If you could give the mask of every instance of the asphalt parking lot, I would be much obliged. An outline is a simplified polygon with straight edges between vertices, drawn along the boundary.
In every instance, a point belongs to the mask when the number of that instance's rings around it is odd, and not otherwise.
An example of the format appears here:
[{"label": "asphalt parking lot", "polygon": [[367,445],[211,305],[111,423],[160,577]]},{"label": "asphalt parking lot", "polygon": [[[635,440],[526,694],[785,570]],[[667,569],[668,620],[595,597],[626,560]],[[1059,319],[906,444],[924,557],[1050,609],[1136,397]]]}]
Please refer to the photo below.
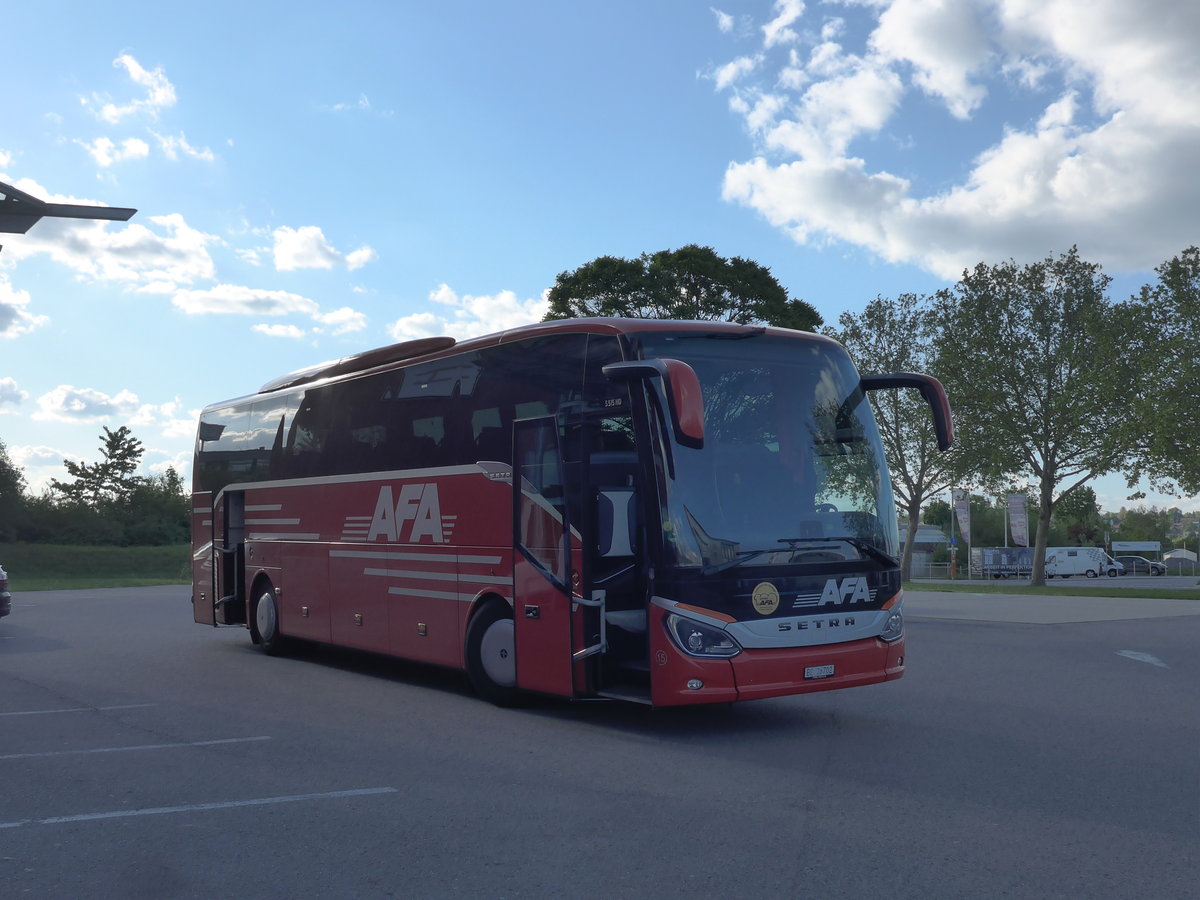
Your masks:
[{"label": "asphalt parking lot", "polygon": [[62,898],[374,897],[854,897],[877,893],[923,900],[973,897],[1191,900],[1200,877],[1200,656],[1200,602],[908,591],[908,672],[899,682],[715,708],[653,710],[631,704],[535,700],[525,709],[500,709],[472,696],[459,673],[331,648],[271,659],[253,648],[244,629],[214,629],[192,624],[187,587],[19,594],[13,615],[0,622],[0,880],[4,897]]}]

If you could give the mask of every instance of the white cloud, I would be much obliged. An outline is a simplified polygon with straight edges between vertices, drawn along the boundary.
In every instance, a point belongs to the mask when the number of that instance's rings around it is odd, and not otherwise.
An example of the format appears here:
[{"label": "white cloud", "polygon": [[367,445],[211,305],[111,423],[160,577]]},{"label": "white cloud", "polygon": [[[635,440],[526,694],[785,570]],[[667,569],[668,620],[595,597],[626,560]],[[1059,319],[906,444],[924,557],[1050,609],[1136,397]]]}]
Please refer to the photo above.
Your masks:
[{"label": "white cloud", "polygon": [[400,318],[389,327],[389,334],[398,341],[434,336],[447,335],[460,340],[533,323],[542,320],[549,308],[549,302],[545,295],[538,299],[521,300],[511,291],[502,291],[494,295],[458,295],[444,283],[429,294],[429,301],[451,308],[449,316],[426,312],[418,313]]},{"label": "white cloud", "polygon": [[99,166],[106,168],[118,162],[129,160],[146,158],[149,154],[149,145],[144,141],[137,138],[127,138],[118,145],[107,137],[101,137],[89,144],[82,141],[75,142],[85,148]]},{"label": "white cloud", "polygon": [[[191,450],[181,451],[172,453],[168,451],[152,449],[148,448],[143,459],[143,467],[153,475],[162,475],[170,468],[174,469],[186,486],[190,483],[193,455]],[[196,429],[196,421],[199,417],[198,412],[195,420],[190,421],[189,436],[194,437]],[[161,460],[151,461],[147,460],[152,455],[163,455]]]},{"label": "white cloud", "polygon": [[298,340],[306,337],[306,332],[302,329],[294,325],[282,324],[257,324],[252,327],[253,331],[264,335],[268,337]]},{"label": "white cloud", "polygon": [[156,138],[163,153],[169,160],[176,161],[181,155],[207,162],[212,162],[215,158],[214,154],[209,148],[198,149],[191,146],[182,132],[177,136],[163,135],[151,131],[152,135]]},{"label": "white cloud", "polygon": [[70,385],[60,385],[37,399],[39,410],[32,415],[34,419],[43,421],[52,420],[74,423],[96,423],[105,421],[115,416],[126,418],[136,412],[139,404],[137,396],[128,390],[123,390],[114,396],[89,388],[76,388]]},{"label": "white cloud", "polygon": [[759,56],[744,56],[736,59],[727,64],[717,67],[714,71],[712,77],[718,90],[723,90],[736,83],[755,69],[763,59]]},{"label": "white cloud", "polygon": [[15,379],[7,377],[0,379],[0,414],[13,411],[3,408],[7,405],[18,406],[28,399],[29,395],[26,391],[20,389]]},{"label": "white cloud", "polygon": [[[818,10],[804,30],[796,5],[776,4],[772,23],[763,32],[764,63],[752,72],[721,83],[733,109],[759,143],[757,158],[728,165],[722,194],[729,201],[749,206],[798,241],[842,241],[863,247],[890,261],[915,263],[949,280],[980,260],[1036,259],[1076,243],[1083,255],[1113,269],[1145,270],[1176,254],[1200,233],[1200,181],[1185,176],[1200,155],[1200,56],[1194,52],[1194,36],[1200,32],[1200,5],[1161,0],[1132,5],[1120,0],[842,0],[870,25],[852,49],[847,29],[820,23]],[[943,109],[947,128],[969,127],[989,145],[960,162],[963,175],[949,185],[941,172],[921,182],[921,152],[945,132],[924,122],[916,135],[905,119],[910,99],[932,101]],[[872,154],[903,147],[913,162],[900,173]],[[786,53],[770,48],[791,33]],[[1026,117],[1030,102],[1040,103],[1041,114]],[[1014,108],[1022,119],[1004,121]]]},{"label": "white cloud", "polygon": [[50,321],[47,316],[31,314],[28,310],[30,298],[29,292],[13,288],[6,274],[0,273],[0,338],[14,338],[32,331]]},{"label": "white cloud", "polygon": [[765,25],[762,30],[764,35],[764,47],[769,48],[781,44],[791,43],[798,39],[798,35],[791,27],[803,14],[805,10],[805,3],[801,0],[776,0],[773,8],[777,13],[776,17]]},{"label": "white cloud", "polygon": [[375,250],[367,245],[346,255],[345,260],[347,267],[350,271],[354,271],[377,259],[377,254]]},{"label": "white cloud", "polygon": [[23,469],[32,466],[61,465],[66,455],[62,451],[42,445],[35,446],[13,446],[9,448],[10,455],[14,462]]},{"label": "white cloud", "polygon": [[179,290],[171,300],[174,305],[189,315],[214,314],[261,315],[276,316],[295,314],[315,316],[320,312],[316,302],[300,295],[280,290],[259,289],[229,284],[219,284],[211,288]]},{"label": "white cloud", "polygon": [[201,410],[195,409],[179,417],[164,420],[159,423],[163,438],[174,439],[182,438],[190,440],[195,436],[197,424]]},{"label": "white cloud", "polygon": [[988,39],[987,4],[938,0],[895,0],[880,16],[877,28],[870,37],[869,44],[887,63],[909,64],[915,69],[914,82],[928,94],[942,98],[953,116],[965,120],[981,104],[987,89],[972,80],[994,54]]},{"label": "white cloud", "polygon": [[351,270],[356,270],[376,258],[375,250],[367,246],[343,255],[329,243],[318,226],[303,226],[297,229],[282,225],[273,232],[274,243],[273,252],[275,266],[278,271],[293,271],[301,269],[330,269],[342,264]]},{"label": "white cloud", "polygon": [[36,494],[48,488],[50,480],[54,478],[62,479],[66,474],[62,467],[66,455],[63,451],[43,445],[17,445],[8,447],[10,457],[15,465],[23,471],[29,493]]},{"label": "white cloud", "polygon": [[0,167],[6,167],[12,164],[13,157],[12,152],[0,148]]},{"label": "white cloud", "polygon": [[718,30],[724,33],[732,33],[734,26],[734,20],[733,16],[715,8],[709,7],[716,18]]},{"label": "white cloud", "polygon": [[115,68],[123,68],[135,84],[146,89],[145,96],[122,105],[102,101],[101,98],[93,97],[91,101],[85,101],[86,105],[101,104],[97,114],[101,119],[110,124],[116,124],[128,117],[144,113],[155,119],[160,110],[174,105],[176,101],[175,90],[160,67],[148,71],[130,54],[123,54],[112,62]]},{"label": "white cloud", "polygon": [[176,396],[174,399],[162,404],[141,404],[130,416],[127,423],[130,427],[139,428],[160,425],[164,422],[170,422],[178,416],[182,408],[182,401]]},{"label": "white cloud", "polygon": [[365,314],[347,307],[343,307],[328,313],[320,314],[314,317],[316,321],[327,327],[332,335],[338,335],[361,331],[366,328],[367,321]]}]

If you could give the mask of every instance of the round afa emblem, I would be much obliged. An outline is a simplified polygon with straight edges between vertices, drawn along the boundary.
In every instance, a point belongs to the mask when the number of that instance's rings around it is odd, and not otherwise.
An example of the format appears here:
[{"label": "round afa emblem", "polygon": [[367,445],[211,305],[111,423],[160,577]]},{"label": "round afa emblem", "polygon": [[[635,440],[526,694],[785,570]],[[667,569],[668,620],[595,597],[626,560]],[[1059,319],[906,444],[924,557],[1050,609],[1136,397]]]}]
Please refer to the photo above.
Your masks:
[{"label": "round afa emblem", "polygon": [[756,612],[764,616],[774,613],[780,607],[780,595],[778,590],[771,582],[761,582],[755,588],[752,595],[752,605]]}]

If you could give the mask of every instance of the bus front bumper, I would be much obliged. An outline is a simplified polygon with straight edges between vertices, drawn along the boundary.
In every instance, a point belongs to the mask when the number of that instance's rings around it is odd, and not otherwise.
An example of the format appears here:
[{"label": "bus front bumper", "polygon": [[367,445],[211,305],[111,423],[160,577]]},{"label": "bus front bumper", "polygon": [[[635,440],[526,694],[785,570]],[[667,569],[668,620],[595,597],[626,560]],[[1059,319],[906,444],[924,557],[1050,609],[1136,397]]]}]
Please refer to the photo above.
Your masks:
[{"label": "bus front bumper", "polygon": [[902,678],[905,668],[905,642],[903,638],[889,643],[875,638],[818,646],[780,649],[744,649],[732,658],[699,658],[684,654],[659,627],[652,639],[652,701],[654,705],[678,705],[749,700],[825,691],[878,683]]}]

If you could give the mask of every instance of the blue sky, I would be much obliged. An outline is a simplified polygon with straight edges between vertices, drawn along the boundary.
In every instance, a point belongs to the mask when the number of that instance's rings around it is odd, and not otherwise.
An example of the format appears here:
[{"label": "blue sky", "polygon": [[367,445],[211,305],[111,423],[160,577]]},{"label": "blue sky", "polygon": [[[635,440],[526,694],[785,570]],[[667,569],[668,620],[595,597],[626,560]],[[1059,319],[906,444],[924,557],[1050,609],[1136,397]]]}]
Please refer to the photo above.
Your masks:
[{"label": "blue sky", "polygon": [[[849,0],[823,3],[798,0],[392,3],[208,3],[191,6],[131,1],[118,4],[11,2],[6,5],[0,180],[45,200],[137,207],[128,224],[45,219],[24,235],[0,234],[0,436],[34,488],[64,474],[63,458],[96,460],[101,426],[129,425],[146,446],[146,472],[172,465],[189,477],[195,414],[207,403],[247,393],[284,372],[398,340],[442,333],[465,337],[537,320],[555,275],[604,254],[628,256],[695,243],[759,261],[830,321],[880,295],[936,291],[977,261],[1038,260],[1078,244],[1083,257],[1104,264],[1119,300],[1153,278],[1153,267],[1200,240],[1200,183],[1189,175],[1200,155],[1199,5],[1181,2],[1106,0]],[[1128,505],[1120,478],[1095,485],[1105,509]],[[1200,500],[1151,497],[1146,502],[1200,509]]]}]

